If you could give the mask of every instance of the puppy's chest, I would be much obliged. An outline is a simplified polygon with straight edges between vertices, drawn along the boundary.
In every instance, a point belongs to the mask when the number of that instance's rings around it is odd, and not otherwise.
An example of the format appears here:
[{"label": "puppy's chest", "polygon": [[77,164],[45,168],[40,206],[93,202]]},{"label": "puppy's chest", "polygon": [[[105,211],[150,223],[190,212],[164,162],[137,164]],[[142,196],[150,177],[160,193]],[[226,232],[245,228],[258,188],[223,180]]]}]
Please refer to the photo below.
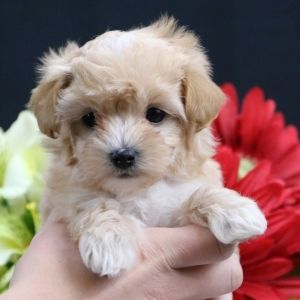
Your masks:
[{"label": "puppy's chest", "polygon": [[139,194],[130,196],[121,197],[117,199],[120,204],[120,212],[123,213],[132,215],[139,219],[147,226],[158,226],[162,227],[166,226],[170,227],[178,225],[182,203],[188,199],[199,187],[202,183],[198,181],[184,182],[160,182]]}]

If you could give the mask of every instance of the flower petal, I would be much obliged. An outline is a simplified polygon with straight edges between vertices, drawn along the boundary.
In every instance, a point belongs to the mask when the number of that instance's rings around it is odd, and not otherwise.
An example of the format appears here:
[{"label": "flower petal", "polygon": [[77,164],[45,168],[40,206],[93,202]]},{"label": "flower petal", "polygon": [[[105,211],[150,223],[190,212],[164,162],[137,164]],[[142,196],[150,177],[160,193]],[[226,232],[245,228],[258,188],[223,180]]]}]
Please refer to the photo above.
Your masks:
[{"label": "flower petal", "polygon": [[269,162],[267,161],[260,161],[253,170],[252,170],[243,178],[238,182],[234,188],[234,189],[238,191],[242,194],[244,195],[251,196],[254,190],[258,189],[264,186],[270,177],[271,166]]},{"label": "flower petal", "polygon": [[37,122],[34,116],[31,112],[26,110],[20,113],[17,119],[6,132],[5,135],[7,151],[11,154],[18,153],[27,148],[33,145],[37,144],[40,138],[40,133],[38,127]]},{"label": "flower petal", "polygon": [[297,208],[289,207],[285,207],[277,210],[273,212],[268,217],[268,228],[266,233],[266,236],[271,236],[276,239],[282,238],[280,237],[285,234],[286,230],[290,230],[288,229],[293,226],[292,225],[294,221],[299,219],[299,213]]},{"label": "flower petal", "polygon": [[272,248],[274,244],[273,240],[264,236],[262,236],[251,241],[245,242],[239,245],[241,258],[242,263],[244,267],[247,267],[247,265],[251,265],[263,260],[267,258],[270,253]]},{"label": "flower petal", "polygon": [[279,158],[283,156],[289,149],[299,143],[298,138],[298,133],[296,127],[290,126],[285,128],[284,119],[283,115],[280,113],[276,113],[272,118],[269,124],[262,133],[260,137],[257,139],[256,154],[258,157],[265,158],[269,159],[275,162]]},{"label": "flower petal", "polygon": [[[280,226],[276,225],[275,229],[271,227],[274,223],[274,221],[269,222],[270,229],[267,230],[266,235],[274,239],[276,243],[272,249],[272,255],[279,255],[290,256],[296,253],[300,253],[300,248],[298,248],[299,243],[300,221],[300,217],[292,213],[287,217],[285,222],[279,222]],[[269,233],[272,232],[272,235]]]},{"label": "flower petal", "polygon": [[3,185],[0,189],[0,195],[4,198],[8,200],[13,201],[18,198],[24,195],[32,183],[32,179],[28,171],[28,167],[26,162],[20,154],[16,154],[9,160],[6,171],[4,180]]},{"label": "flower petal", "polygon": [[283,294],[290,298],[293,297],[300,297],[300,278],[298,277],[292,277],[283,279],[279,280],[275,280],[277,281],[273,283],[276,288],[280,290]]},{"label": "flower petal", "polygon": [[271,181],[260,188],[251,193],[250,196],[256,200],[263,211],[266,215],[270,213],[271,213],[271,211],[281,206],[289,195],[290,194],[286,191],[284,182],[280,180],[273,180]]},{"label": "flower petal", "polygon": [[[300,145],[295,145],[297,146],[292,147],[289,151],[274,163],[272,167],[272,170],[277,176],[286,180],[288,186],[288,179],[293,176],[298,175],[300,179]],[[299,187],[300,185],[300,181],[298,185]]]},{"label": "flower petal", "polygon": [[233,152],[231,148],[226,146],[219,146],[217,150],[217,155],[216,153],[215,159],[220,163],[223,175],[225,187],[232,188],[234,187],[237,180],[240,158],[237,154]]},{"label": "flower petal", "polygon": [[6,289],[11,279],[14,272],[14,267],[10,267],[10,268],[6,270],[6,271],[0,278],[0,293]]},{"label": "flower petal", "polygon": [[1,211],[0,214],[0,265],[5,264],[10,258],[14,254],[21,255],[31,240],[32,236],[22,221],[19,216],[11,214],[6,211]]},{"label": "flower petal", "polygon": [[215,123],[216,129],[218,133],[218,136],[222,138],[222,142],[232,146],[236,144],[237,134],[236,130],[237,128],[238,104],[238,98],[236,90],[233,85],[228,83],[223,85],[222,88],[223,92],[227,95],[227,101],[218,116]]},{"label": "flower petal", "polygon": [[246,95],[243,102],[241,115],[240,132],[242,148],[246,153],[251,154],[255,151],[256,142],[262,132],[266,127],[271,119],[274,113],[276,106],[274,101],[265,101],[264,97],[264,93],[262,89],[255,87],[250,90]]},{"label": "flower petal", "polygon": [[285,258],[279,257],[273,257],[252,266],[248,266],[247,268],[247,272],[244,277],[246,281],[255,282],[263,282],[276,279],[284,275],[287,275],[293,268],[293,264],[291,260]]},{"label": "flower petal", "polygon": [[259,284],[248,282],[244,282],[240,289],[237,290],[237,293],[250,297],[250,299],[259,300],[286,300],[286,299],[283,295],[282,297],[276,293],[272,287],[264,284]]}]

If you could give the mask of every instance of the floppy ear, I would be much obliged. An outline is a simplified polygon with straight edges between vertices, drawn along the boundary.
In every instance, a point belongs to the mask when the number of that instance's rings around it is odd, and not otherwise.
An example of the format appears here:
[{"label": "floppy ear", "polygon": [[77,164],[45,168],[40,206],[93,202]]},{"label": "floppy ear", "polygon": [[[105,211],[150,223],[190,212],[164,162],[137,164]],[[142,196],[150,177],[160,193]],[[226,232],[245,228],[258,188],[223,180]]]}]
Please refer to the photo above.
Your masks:
[{"label": "floppy ear", "polygon": [[186,112],[189,123],[196,131],[200,130],[211,122],[216,116],[225,99],[225,96],[221,90],[210,78],[211,69],[210,64],[201,45],[198,37],[184,26],[178,26],[176,20],[172,17],[162,16],[159,20],[144,29],[145,31],[149,31],[159,37],[167,40],[172,44],[178,47],[182,55],[184,76],[182,80],[182,98],[185,105]]},{"label": "floppy ear", "polygon": [[36,88],[32,90],[32,94],[30,99],[29,106],[36,116],[40,130],[45,134],[52,138],[56,138],[58,135],[60,129],[60,125],[55,114],[55,108],[57,101],[58,95],[60,90],[67,86],[70,81],[67,74],[62,74],[61,78],[44,83],[40,83]]},{"label": "floppy ear", "polygon": [[193,130],[197,132],[207,126],[217,115],[220,109],[226,98],[224,94],[218,86],[206,75],[202,74],[196,70],[188,70],[185,72],[185,76],[182,82],[182,96],[188,121]]},{"label": "floppy ear", "polygon": [[55,109],[58,99],[60,91],[68,86],[71,82],[72,78],[70,62],[79,48],[76,43],[68,43],[65,48],[61,49],[57,53],[52,50],[41,59],[42,65],[37,69],[40,73],[40,79],[37,87],[32,90],[32,94],[29,103],[29,108],[33,111],[37,118],[40,129],[42,132],[52,138],[57,138],[60,128],[60,123],[56,116]]}]

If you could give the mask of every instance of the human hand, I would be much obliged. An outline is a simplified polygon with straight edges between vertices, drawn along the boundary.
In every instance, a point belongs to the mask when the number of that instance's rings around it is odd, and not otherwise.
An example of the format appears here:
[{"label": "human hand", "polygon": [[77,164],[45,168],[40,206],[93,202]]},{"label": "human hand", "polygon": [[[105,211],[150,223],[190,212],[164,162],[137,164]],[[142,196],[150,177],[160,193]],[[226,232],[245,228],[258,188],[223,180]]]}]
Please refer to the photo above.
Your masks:
[{"label": "human hand", "polygon": [[9,290],[0,297],[1,300],[19,299],[28,300],[46,299],[57,300],[113,300],[117,299],[144,300],[164,299],[181,300],[186,299],[195,300],[211,298],[228,293],[239,287],[242,281],[242,272],[238,255],[233,253],[234,246],[220,244],[207,229],[192,225],[179,228],[145,228],[144,233],[144,238],[141,242],[139,258],[134,268],[115,278],[100,277],[90,272],[82,263],[76,244],[70,240],[64,225],[47,223],[33,240],[28,250],[18,263]]}]

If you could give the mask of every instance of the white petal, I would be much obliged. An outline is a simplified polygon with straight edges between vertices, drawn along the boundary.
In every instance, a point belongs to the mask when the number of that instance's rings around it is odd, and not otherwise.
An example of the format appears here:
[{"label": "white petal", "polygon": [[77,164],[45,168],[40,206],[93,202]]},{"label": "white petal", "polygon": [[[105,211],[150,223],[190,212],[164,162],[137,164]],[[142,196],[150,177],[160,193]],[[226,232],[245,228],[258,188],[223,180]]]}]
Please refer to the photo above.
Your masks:
[{"label": "white petal", "polygon": [[16,253],[17,252],[13,250],[15,249],[1,249],[1,245],[0,247],[0,265],[5,265],[9,260],[11,256],[12,255]]},{"label": "white petal", "polygon": [[0,195],[6,199],[11,200],[22,196],[26,193],[32,182],[32,179],[29,173],[27,164],[23,157],[19,154],[20,155],[14,155],[9,161],[7,166],[4,180],[3,185],[0,189]]},{"label": "white petal", "polygon": [[10,154],[14,153],[19,152],[33,145],[38,143],[40,138],[40,133],[38,127],[37,122],[33,114],[29,111],[24,111],[19,114],[17,119],[11,126],[5,134],[6,144],[7,150]]},{"label": "white petal", "polygon": [[0,152],[3,147],[5,143],[4,140],[5,138],[4,133],[2,128],[0,126]]}]

